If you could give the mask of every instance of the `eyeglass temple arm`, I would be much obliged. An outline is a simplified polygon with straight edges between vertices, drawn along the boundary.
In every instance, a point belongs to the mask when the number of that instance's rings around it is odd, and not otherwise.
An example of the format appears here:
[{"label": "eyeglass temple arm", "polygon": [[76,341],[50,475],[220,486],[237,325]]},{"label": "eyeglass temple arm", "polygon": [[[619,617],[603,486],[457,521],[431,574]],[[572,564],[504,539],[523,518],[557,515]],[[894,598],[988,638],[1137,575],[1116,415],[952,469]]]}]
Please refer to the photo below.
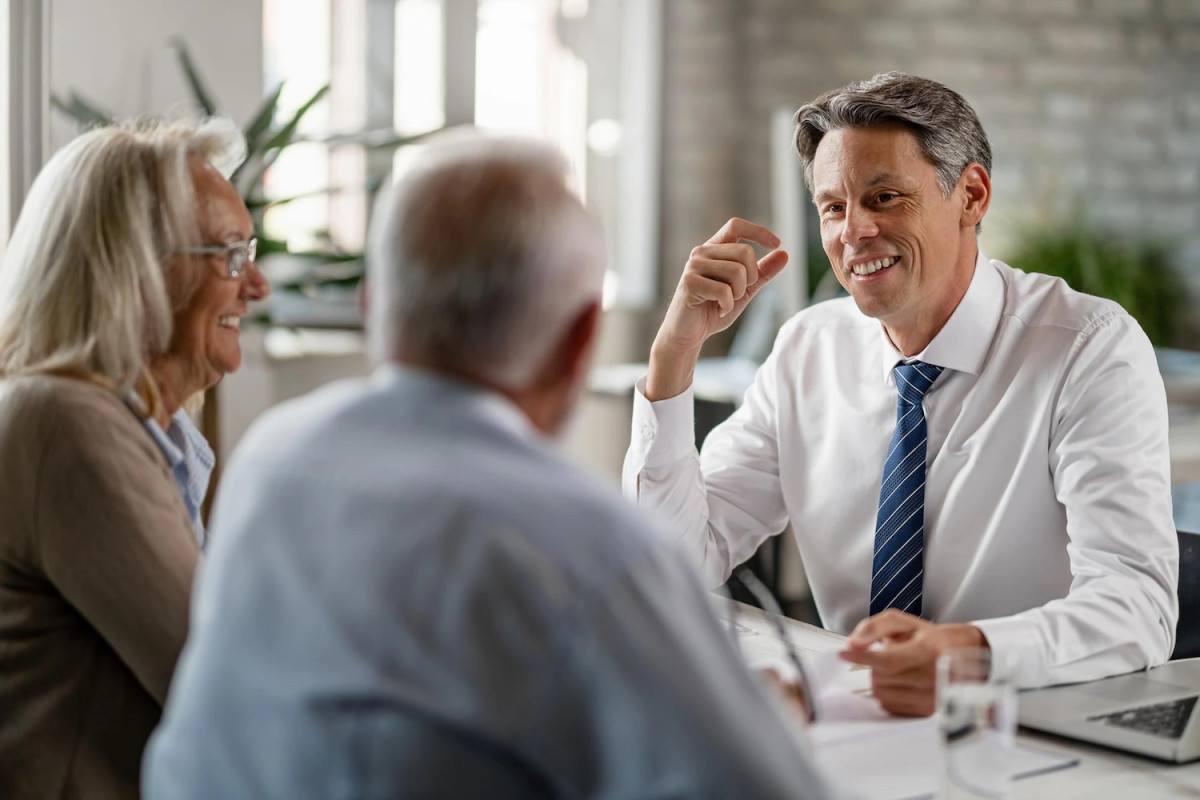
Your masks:
[{"label": "eyeglass temple arm", "polygon": [[816,721],[815,703],[813,701],[812,686],[794,645],[787,635],[780,618],[785,616],[774,595],[747,566],[739,566],[730,576],[744,587],[755,599],[767,614],[779,639],[783,642],[790,662],[796,671],[797,677],[796,684],[808,715],[808,722]]}]

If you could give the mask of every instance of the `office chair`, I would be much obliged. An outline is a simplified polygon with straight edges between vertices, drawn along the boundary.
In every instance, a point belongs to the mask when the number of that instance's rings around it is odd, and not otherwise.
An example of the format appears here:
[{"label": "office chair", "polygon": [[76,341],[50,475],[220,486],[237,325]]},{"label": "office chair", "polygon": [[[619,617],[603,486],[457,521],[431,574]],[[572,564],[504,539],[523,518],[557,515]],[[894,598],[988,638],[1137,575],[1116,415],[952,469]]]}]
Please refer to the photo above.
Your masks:
[{"label": "office chair", "polygon": [[1178,531],[1179,549],[1180,553],[1178,595],[1179,603],[1179,616],[1177,624],[1175,648],[1171,656],[1172,660],[1196,657],[1200,656],[1200,533]]}]

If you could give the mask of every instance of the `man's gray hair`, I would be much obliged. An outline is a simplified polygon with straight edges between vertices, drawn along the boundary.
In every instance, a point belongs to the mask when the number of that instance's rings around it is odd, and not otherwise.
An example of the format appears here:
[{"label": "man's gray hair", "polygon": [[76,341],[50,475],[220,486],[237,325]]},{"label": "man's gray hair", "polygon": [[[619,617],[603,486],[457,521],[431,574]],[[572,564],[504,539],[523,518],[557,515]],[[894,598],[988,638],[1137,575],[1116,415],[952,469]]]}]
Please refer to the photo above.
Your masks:
[{"label": "man's gray hair", "polygon": [[991,146],[976,113],[961,95],[938,82],[897,72],[888,72],[823,94],[801,107],[796,114],[795,144],[803,165],[806,181],[812,189],[812,165],[820,140],[831,130],[846,128],[862,128],[886,124],[901,124],[913,133],[923,154],[937,171],[943,194],[949,197],[967,165],[978,162],[990,175],[992,160]]},{"label": "man's gray hair", "polygon": [[600,301],[605,251],[599,226],[567,186],[567,165],[557,150],[533,141],[454,133],[430,141],[419,163],[382,196],[373,218],[368,247],[368,335],[374,359],[411,360],[481,379],[507,389],[526,388],[575,317],[590,303]]},{"label": "man's gray hair", "polygon": [[131,387],[147,377],[148,364],[167,349],[171,334],[173,313],[188,305],[203,275],[193,261],[176,257],[180,249],[201,244],[192,168],[193,161],[208,162],[227,176],[245,156],[245,141],[230,120],[214,120],[134,123],[85,132],[53,155],[32,184],[0,266],[0,376],[32,372],[63,372],[100,378],[118,387]]}]

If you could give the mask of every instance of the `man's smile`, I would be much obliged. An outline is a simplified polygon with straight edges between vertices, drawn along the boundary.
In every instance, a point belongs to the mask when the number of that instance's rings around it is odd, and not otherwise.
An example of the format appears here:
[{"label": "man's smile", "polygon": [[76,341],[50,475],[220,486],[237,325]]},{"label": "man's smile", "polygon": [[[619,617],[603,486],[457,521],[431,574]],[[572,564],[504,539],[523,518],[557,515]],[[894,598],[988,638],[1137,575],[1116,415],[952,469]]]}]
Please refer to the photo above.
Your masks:
[{"label": "man's smile", "polygon": [[850,265],[849,269],[855,276],[866,276],[871,275],[881,270],[887,269],[897,264],[900,260],[900,256],[880,256],[857,262]]}]

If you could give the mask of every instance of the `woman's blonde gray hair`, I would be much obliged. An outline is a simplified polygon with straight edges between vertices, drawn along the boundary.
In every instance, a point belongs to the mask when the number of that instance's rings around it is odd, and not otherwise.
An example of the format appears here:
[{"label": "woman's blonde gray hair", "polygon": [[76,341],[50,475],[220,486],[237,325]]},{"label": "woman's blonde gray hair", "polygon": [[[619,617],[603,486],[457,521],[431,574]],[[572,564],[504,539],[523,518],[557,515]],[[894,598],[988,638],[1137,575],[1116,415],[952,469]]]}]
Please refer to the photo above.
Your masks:
[{"label": "woman's blonde gray hair", "polygon": [[0,375],[46,372],[73,374],[102,380],[118,387],[131,387],[144,380],[149,362],[165,351],[170,340],[173,313],[187,305],[202,279],[194,262],[177,256],[179,249],[201,245],[191,167],[196,162],[207,162],[227,176],[245,157],[245,142],[235,126],[226,119],[133,123],[92,130],[77,137],[51,158],[31,186],[0,266]]}]

